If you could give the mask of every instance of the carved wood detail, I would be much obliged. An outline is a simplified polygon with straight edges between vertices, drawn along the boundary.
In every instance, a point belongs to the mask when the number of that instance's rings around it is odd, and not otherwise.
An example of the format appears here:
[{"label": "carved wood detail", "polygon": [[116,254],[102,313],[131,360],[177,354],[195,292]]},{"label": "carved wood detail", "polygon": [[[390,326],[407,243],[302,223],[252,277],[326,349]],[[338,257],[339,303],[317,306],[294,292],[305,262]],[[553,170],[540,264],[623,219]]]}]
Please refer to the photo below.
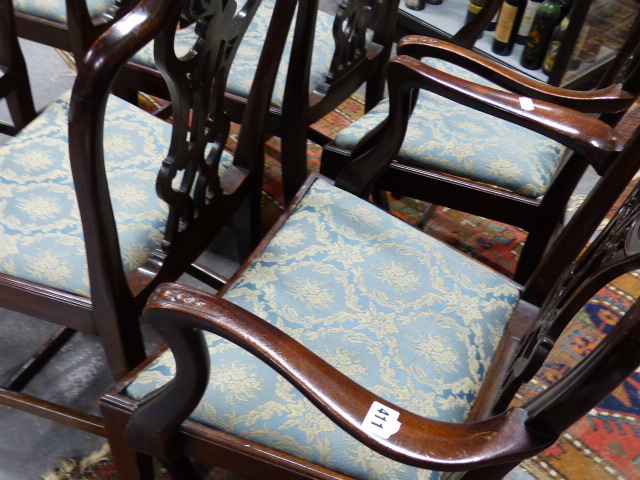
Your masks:
[{"label": "carved wood detail", "polygon": [[569,266],[554,287],[551,294],[543,305],[539,316],[531,331],[524,338],[519,351],[507,373],[496,409],[503,408],[521,384],[530,380],[540,368],[563,330],[584,303],[597,292],[598,288],[621,274],[640,267],[640,182],[635,187],[618,211],[602,232],[577,260]]},{"label": "carved wood detail", "polygon": [[365,55],[367,29],[375,15],[374,10],[376,2],[371,0],[343,0],[339,6],[333,25],[333,35],[335,43],[335,50],[326,83],[330,84],[335,81]]},{"label": "carved wood detail", "polygon": [[203,12],[197,20],[195,30],[197,39],[187,54],[181,58],[176,57],[174,46],[175,36],[174,31],[166,30],[155,40],[155,59],[168,85],[171,96],[174,128],[168,155],[163,162],[157,181],[157,193],[170,207],[163,248],[169,249],[177,236],[189,226],[212,201],[214,197],[222,194],[218,172],[220,160],[229,131],[230,121],[223,109],[224,96],[229,69],[241,40],[260,2],[249,0],[236,15],[236,1],[223,2],[199,2],[198,6]]}]

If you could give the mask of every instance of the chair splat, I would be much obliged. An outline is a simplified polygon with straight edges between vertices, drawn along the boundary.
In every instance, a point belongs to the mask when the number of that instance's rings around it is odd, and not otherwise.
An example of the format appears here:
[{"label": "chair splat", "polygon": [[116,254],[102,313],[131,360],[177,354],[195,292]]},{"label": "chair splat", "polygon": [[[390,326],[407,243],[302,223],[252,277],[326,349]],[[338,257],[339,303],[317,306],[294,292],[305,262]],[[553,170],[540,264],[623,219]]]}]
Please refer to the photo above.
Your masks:
[{"label": "chair splat", "polygon": [[530,380],[540,368],[562,332],[577,312],[597,291],[601,286],[609,282],[621,274],[640,267],[640,184],[637,184],[618,212],[597,238],[578,259],[568,266],[542,306],[537,320],[531,331],[523,339],[519,352],[515,357],[503,383],[501,397],[496,406],[497,411],[505,408],[515,392],[522,384]]}]

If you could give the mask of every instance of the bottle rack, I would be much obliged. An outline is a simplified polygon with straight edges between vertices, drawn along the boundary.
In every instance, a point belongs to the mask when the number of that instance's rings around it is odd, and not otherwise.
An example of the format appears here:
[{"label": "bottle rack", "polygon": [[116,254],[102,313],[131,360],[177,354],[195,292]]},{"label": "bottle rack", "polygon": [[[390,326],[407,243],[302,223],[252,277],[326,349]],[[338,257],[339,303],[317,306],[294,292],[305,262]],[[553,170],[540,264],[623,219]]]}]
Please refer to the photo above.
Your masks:
[{"label": "bottle rack", "polygon": [[[510,56],[502,56],[494,54],[491,49],[494,32],[485,31],[481,37],[474,45],[474,50],[533,78],[553,85],[571,88],[578,88],[604,70],[617,51],[603,44],[596,58],[589,62],[580,63],[577,69],[570,68],[574,50],[591,9],[592,0],[574,0],[580,2],[580,6],[573,11],[566,34],[552,71],[548,76],[541,70],[529,70],[521,66],[519,62],[524,46],[516,43]],[[423,10],[418,11],[407,8],[401,0],[397,20],[396,34],[398,38],[410,34],[418,34],[448,40],[464,25],[469,0],[446,0],[440,5],[427,4]]]}]

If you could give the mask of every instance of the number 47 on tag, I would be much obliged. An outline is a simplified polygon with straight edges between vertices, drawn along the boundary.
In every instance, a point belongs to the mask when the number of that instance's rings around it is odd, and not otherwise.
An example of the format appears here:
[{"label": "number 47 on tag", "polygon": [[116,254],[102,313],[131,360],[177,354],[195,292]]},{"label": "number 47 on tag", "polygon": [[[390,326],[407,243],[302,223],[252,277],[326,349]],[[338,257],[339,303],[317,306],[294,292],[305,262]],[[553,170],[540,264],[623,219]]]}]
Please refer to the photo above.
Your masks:
[{"label": "number 47 on tag", "polygon": [[363,429],[368,433],[378,436],[384,439],[388,439],[392,435],[398,432],[401,424],[398,420],[399,412],[392,409],[374,400],[362,424]]}]

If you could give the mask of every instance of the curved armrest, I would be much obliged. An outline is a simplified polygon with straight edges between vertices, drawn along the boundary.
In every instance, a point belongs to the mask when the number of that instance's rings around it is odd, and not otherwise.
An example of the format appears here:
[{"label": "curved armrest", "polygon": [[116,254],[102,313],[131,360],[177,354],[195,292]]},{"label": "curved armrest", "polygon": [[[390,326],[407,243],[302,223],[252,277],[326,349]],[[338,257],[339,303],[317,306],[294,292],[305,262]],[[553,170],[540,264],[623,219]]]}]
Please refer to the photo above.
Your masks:
[{"label": "curved armrest", "polygon": [[352,160],[340,173],[336,179],[336,186],[362,197],[370,192],[378,178],[395,158],[401,147],[415,100],[415,92],[419,89],[425,89],[464,105],[519,125],[548,137],[579,153],[601,174],[605,171],[613,154],[623,148],[625,141],[612,127],[590,115],[544,101],[521,96],[468,81],[438,70],[413,57],[402,55],[391,60],[387,67],[387,80],[389,88],[389,116],[363,138],[353,151]]},{"label": "curved armrest", "polygon": [[545,101],[529,98],[530,102],[523,103],[523,97],[510,92],[506,92],[468,81],[438,70],[412,57],[404,56],[398,58],[399,63],[415,73],[417,86],[424,88],[459,103],[523,126],[555,140],[574,150],[581,152],[589,159],[620,150],[625,142],[612,127],[590,115]]},{"label": "curved armrest", "polygon": [[[157,456],[158,446],[150,444],[160,438],[169,443],[171,434],[196,405],[208,381],[208,353],[202,340],[194,336],[194,329],[210,331],[234,343],[262,360],[288,380],[333,421],[355,438],[381,454],[401,462],[419,467],[444,470],[461,470],[521,459],[542,447],[525,428],[526,412],[520,409],[513,409],[501,415],[474,424],[455,424],[426,419],[387,402],[354,382],[277,328],[245,310],[221,298],[190,287],[174,284],[163,284],[158,288],[145,309],[145,318],[165,337],[176,359],[177,373],[173,381],[143,400],[130,422],[127,435],[136,437],[135,448],[141,450],[141,438]],[[386,409],[398,411],[399,431],[386,439],[367,432],[363,423],[374,402],[380,402]],[[167,419],[168,412],[178,413],[171,419]],[[170,450],[165,444],[159,451]]]},{"label": "curved armrest", "polygon": [[558,104],[579,111],[587,113],[613,113],[627,110],[636,98],[632,95],[622,90],[620,85],[612,85],[602,89],[587,91],[578,91],[551,86],[519,73],[484,56],[448,42],[423,36],[412,35],[405,37],[399,41],[397,51],[399,55],[406,55],[419,59],[426,57],[433,57],[448,61],[488,79],[509,90],[525,95]]}]

